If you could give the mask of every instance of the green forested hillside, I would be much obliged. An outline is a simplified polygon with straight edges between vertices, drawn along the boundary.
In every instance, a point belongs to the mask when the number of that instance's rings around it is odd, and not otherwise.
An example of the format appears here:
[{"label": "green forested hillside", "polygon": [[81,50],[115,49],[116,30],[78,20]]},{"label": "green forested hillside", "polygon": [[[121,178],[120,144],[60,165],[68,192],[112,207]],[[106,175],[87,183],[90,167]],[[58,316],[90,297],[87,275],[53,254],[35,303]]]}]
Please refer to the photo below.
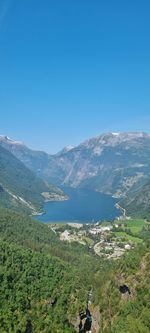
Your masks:
[{"label": "green forested hillside", "polygon": [[[149,274],[150,266],[150,243],[148,240],[138,246],[116,262],[106,261],[94,255],[89,248],[76,243],[72,244],[68,244],[64,242],[60,242],[55,233],[50,230],[48,226],[31,220],[31,219],[8,210],[0,210],[0,245],[1,249],[0,274],[1,288],[0,309],[0,332],[4,333],[9,332],[19,333],[34,332],[38,333],[42,332],[49,333],[75,332],[74,324],[77,322],[79,309],[86,306],[86,297],[88,290],[92,288],[93,292],[93,300],[91,306],[91,311],[93,315],[97,306],[100,312],[100,333],[121,333],[132,332],[148,333],[150,329],[149,314],[150,314],[149,291],[150,278]],[[122,295],[119,290],[119,286],[125,283],[130,287],[131,295]],[[149,230],[145,238],[149,238]],[[99,332],[94,330],[92,333]]]},{"label": "green forested hillside", "polygon": [[[150,280],[150,242],[145,245],[138,246],[132,251],[119,260],[109,273],[105,280],[104,287],[99,290],[99,303],[101,311],[101,328],[100,332],[107,333],[124,333],[126,332],[131,333],[135,332],[144,333],[148,333],[150,330],[150,292],[149,288]],[[119,291],[119,286],[125,284],[129,287],[131,294],[121,294]]]},{"label": "green forested hillside", "polygon": [[[71,322],[77,315],[79,308],[83,305],[85,306],[87,292],[91,286],[92,276],[98,270],[99,262],[92,255],[88,254],[87,248],[80,245],[68,245],[60,242],[56,235],[48,229],[48,225],[43,225],[24,216],[4,210],[0,210],[1,257],[2,273],[1,275],[2,297],[0,301],[1,315],[1,327],[2,332],[7,332],[11,328],[11,332],[26,332],[26,327],[30,321],[33,332],[75,332]],[[51,299],[56,299],[56,304],[51,308]]]},{"label": "green forested hillside", "polygon": [[0,207],[5,207],[28,212],[29,213],[33,212],[36,210],[40,210],[44,202],[44,197],[40,194],[43,192],[55,192],[54,188],[47,185],[44,181],[39,178],[11,153],[2,147],[0,145]]},{"label": "green forested hillside", "polygon": [[149,218],[150,220],[150,181],[149,181],[143,186],[142,186],[135,191],[130,193],[129,192],[127,198],[122,201],[121,205],[125,207],[128,215],[135,217],[139,216],[140,217],[145,218]]},{"label": "green forested hillside", "polygon": [[[1,291],[2,293],[0,302],[1,304],[0,332],[32,332],[32,330],[35,332],[63,332],[63,328],[67,332],[73,332],[73,330],[68,322],[67,315],[67,304],[69,303],[67,298],[73,282],[73,277],[65,266],[60,261],[48,256],[25,249],[19,246],[13,244],[9,245],[8,242],[0,242],[1,258],[1,262],[4,266],[1,270]],[[58,302],[53,310],[51,304],[52,300],[58,298]],[[68,283],[67,288],[64,285]],[[63,284],[63,292],[62,289],[62,282]]]}]

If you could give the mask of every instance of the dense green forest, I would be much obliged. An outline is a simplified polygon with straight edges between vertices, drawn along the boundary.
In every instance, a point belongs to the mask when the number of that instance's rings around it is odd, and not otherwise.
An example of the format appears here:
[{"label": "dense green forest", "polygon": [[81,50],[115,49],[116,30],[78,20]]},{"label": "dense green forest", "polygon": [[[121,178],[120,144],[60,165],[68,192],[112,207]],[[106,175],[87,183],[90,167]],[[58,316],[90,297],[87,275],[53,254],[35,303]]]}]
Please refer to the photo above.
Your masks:
[{"label": "dense green forest", "polygon": [[[76,243],[70,244],[60,241],[55,233],[50,230],[49,226],[32,220],[28,217],[2,208],[0,211],[0,283],[1,287],[0,310],[0,332],[23,333],[37,332],[51,333],[76,332],[75,328],[78,318],[78,313],[81,308],[85,308],[87,292],[92,289],[93,291],[93,297],[91,309],[93,315],[97,307],[99,309],[100,317],[100,332],[105,333],[131,333],[135,332],[146,333],[150,332],[150,294],[149,290],[150,280],[150,248],[149,235],[150,231],[143,232],[142,236],[145,240],[134,249],[117,261],[107,261],[96,256],[90,248]],[[130,295],[122,295],[119,290],[120,284],[127,284],[131,291]]]}]

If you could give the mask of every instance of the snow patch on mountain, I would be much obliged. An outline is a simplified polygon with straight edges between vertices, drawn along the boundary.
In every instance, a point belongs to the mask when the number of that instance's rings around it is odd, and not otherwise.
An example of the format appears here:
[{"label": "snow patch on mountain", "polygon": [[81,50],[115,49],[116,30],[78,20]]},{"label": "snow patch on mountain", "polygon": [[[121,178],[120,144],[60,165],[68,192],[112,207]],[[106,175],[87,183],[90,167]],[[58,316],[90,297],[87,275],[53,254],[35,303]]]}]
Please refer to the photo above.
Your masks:
[{"label": "snow patch on mountain", "polygon": [[8,143],[9,144],[10,143],[16,145],[23,145],[23,142],[21,141],[17,141],[13,140],[9,137],[5,135],[0,135],[0,141],[3,141]]}]

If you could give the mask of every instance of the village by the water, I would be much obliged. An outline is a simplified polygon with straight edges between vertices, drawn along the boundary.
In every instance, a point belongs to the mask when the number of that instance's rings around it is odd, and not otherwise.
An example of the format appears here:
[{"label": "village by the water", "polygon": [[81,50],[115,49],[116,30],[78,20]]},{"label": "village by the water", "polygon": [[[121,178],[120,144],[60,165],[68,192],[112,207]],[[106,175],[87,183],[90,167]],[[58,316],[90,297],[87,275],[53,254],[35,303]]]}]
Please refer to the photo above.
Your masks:
[{"label": "village by the water", "polygon": [[138,243],[143,242],[142,237],[140,237],[141,232],[147,229],[150,223],[149,221],[143,219],[137,220],[122,217],[112,222],[102,221],[104,222],[99,221],[95,223],[88,224],[75,223],[59,224],[49,224],[49,228],[55,233],[59,236],[60,240],[64,242],[77,242],[89,248],[89,251],[94,251],[95,254],[101,257],[108,259],[113,259],[115,260],[123,255],[127,251],[132,250],[136,245]]}]

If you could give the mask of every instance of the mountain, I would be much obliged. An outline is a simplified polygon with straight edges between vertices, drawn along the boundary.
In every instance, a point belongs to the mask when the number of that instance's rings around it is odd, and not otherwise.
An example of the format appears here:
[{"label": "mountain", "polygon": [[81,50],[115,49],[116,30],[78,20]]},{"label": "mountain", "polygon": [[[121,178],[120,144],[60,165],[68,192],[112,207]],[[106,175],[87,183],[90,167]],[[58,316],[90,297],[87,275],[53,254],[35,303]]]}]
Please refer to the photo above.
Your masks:
[{"label": "mountain", "polygon": [[54,186],[49,185],[41,179],[36,176],[35,173],[30,170],[18,159],[14,155],[0,145],[0,207],[6,207],[15,209],[25,211],[29,213],[36,213],[37,210],[40,211],[43,205],[45,200],[44,195],[48,197],[53,197],[58,195],[62,191],[57,190]]},{"label": "mountain", "polygon": [[132,215],[132,208],[139,206],[139,197],[142,198],[141,208],[137,211],[139,212],[143,210],[143,214],[149,210],[149,203],[147,199],[147,195],[142,195],[149,189],[150,171],[150,135],[142,132],[132,133],[105,133],[86,141],[75,147],[70,146],[65,148],[57,154],[53,155],[38,151],[33,151],[20,142],[16,142],[5,136],[0,136],[0,145],[11,152],[29,168],[46,181],[58,186],[60,185],[93,189],[116,197],[120,199],[124,198],[123,206],[127,207],[127,211]]},{"label": "mountain", "polygon": [[55,155],[49,155],[43,152],[34,151],[26,147],[24,144],[15,142],[6,137],[0,137],[0,145],[1,145],[10,151],[18,158],[29,168],[34,171],[38,175],[44,179],[55,184],[77,187],[88,187],[102,192],[111,194],[119,197],[124,195],[132,188],[145,184],[150,174],[150,135],[145,133],[107,133],[85,141],[75,148],[71,147],[62,151]]},{"label": "mountain", "polygon": [[9,151],[25,164],[27,167],[28,168],[35,172],[36,172],[37,176],[44,178],[47,178],[43,176],[46,168],[47,170],[49,163],[50,158],[51,160],[51,156],[43,152],[39,151],[34,151],[25,146],[22,141],[15,141],[6,136],[1,135],[0,138],[0,145]]}]

